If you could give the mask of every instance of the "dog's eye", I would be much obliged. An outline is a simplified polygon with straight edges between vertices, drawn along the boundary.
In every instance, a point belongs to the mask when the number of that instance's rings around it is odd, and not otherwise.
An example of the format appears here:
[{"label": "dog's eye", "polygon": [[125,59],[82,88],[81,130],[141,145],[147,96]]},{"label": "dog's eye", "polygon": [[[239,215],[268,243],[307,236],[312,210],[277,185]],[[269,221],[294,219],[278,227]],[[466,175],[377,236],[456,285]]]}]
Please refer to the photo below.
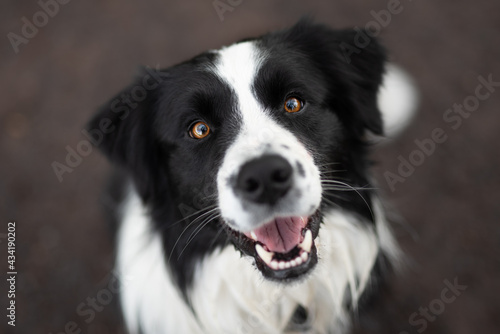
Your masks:
[{"label": "dog's eye", "polygon": [[284,106],[285,110],[290,113],[294,113],[299,111],[302,110],[303,106],[303,102],[297,98],[293,97],[292,97],[290,98],[289,98],[285,101]]},{"label": "dog's eye", "polygon": [[200,121],[195,123],[191,126],[189,133],[192,138],[199,139],[205,138],[210,132],[210,127],[205,123]]}]

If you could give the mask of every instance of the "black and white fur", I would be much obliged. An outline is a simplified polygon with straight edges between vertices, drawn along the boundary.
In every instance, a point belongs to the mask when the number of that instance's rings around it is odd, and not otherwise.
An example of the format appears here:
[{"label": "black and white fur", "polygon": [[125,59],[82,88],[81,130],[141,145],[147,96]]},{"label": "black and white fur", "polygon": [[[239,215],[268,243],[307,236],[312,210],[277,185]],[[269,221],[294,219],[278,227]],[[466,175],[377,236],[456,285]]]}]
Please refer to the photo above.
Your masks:
[{"label": "black and white fur", "polygon": [[[370,184],[367,135],[383,133],[383,116],[394,130],[413,109],[414,96],[407,78],[392,66],[386,73],[384,52],[375,39],[346,59],[345,45],[354,47],[355,32],[350,30],[337,31],[302,20],[294,27],[204,53],[187,62],[154,73],[160,84],[138,100],[129,101],[133,88],[141,85],[141,78],[104,107],[90,123],[90,129],[96,129],[108,119],[112,126],[99,146],[120,169],[119,180],[124,196],[120,205],[116,265],[122,278],[121,303],[126,325],[131,333],[348,333],[350,323],[349,313],[356,309],[360,298],[368,293],[380,266],[397,260],[399,252],[386,223],[382,206]],[[296,269],[273,269],[254,251],[255,242],[244,236],[276,219],[276,217],[305,217],[315,238],[308,259]],[[235,182],[244,166],[265,156],[278,157],[288,163],[291,172],[289,189],[272,201],[252,201],[241,195]],[[202,121],[210,126],[210,134],[201,140],[189,135],[192,123]],[[303,109],[296,113],[287,113],[282,105],[291,95],[303,101]],[[380,114],[377,104],[389,113]],[[386,89],[380,90],[385,74]]]}]

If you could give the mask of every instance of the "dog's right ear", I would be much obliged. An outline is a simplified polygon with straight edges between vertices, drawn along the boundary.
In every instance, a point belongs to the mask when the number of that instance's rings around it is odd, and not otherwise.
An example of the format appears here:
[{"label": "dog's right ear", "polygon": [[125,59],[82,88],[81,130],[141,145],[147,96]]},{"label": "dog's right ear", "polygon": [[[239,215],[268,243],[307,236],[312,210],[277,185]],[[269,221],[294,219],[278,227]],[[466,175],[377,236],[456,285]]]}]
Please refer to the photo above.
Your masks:
[{"label": "dog's right ear", "polygon": [[[309,18],[305,18],[289,29],[270,36],[280,36],[280,40],[285,40],[289,47],[294,47],[311,59],[323,75],[330,95],[325,105],[332,106],[346,126],[351,129],[350,133],[357,138],[363,138],[367,130],[378,135],[383,134],[383,125],[381,115],[377,105],[377,95],[383,77],[386,58],[385,50],[378,42],[376,38],[370,36],[366,31],[358,29],[335,30],[320,24],[313,23]],[[358,43],[360,38],[358,35],[362,35],[364,44]],[[271,39],[271,44],[276,42]]]},{"label": "dog's right ear", "polygon": [[155,186],[153,180],[160,167],[157,160],[160,155],[161,146],[152,134],[154,109],[158,96],[158,90],[163,79],[160,73],[150,69],[144,69],[142,74],[128,87],[122,91],[102,107],[87,125],[87,135],[95,145],[115,164],[121,167],[131,174],[141,194],[145,200],[153,194]]}]

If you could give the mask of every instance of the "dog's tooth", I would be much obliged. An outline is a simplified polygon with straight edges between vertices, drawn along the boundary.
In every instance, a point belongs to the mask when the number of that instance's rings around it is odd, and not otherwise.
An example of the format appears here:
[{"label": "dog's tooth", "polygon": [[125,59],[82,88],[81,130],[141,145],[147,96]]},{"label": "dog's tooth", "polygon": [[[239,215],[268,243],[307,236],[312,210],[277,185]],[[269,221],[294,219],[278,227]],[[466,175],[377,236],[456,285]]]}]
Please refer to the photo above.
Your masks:
[{"label": "dog's tooth", "polygon": [[290,262],[286,262],[285,264],[285,268],[287,269],[291,267],[291,263]]},{"label": "dog's tooth", "polygon": [[278,262],[276,261],[272,261],[270,264],[271,268],[275,270],[277,270],[279,266]]},{"label": "dog's tooth", "polygon": [[299,244],[299,247],[304,250],[304,251],[309,253],[311,251],[312,243],[312,234],[311,230],[306,230],[306,231],[303,242]]},{"label": "dog's tooth", "polygon": [[302,258],[301,257],[297,257],[295,260],[297,264],[297,265],[301,265],[303,262]]},{"label": "dog's tooth", "polygon": [[250,234],[252,239],[256,241],[258,240],[258,239],[254,231],[251,231]]},{"label": "dog's tooth", "polygon": [[285,262],[281,261],[279,263],[279,269],[281,270],[285,269]]},{"label": "dog's tooth", "polygon": [[267,264],[270,265],[271,263],[272,257],[273,259],[274,254],[273,252],[269,252],[264,249],[260,244],[256,244],[255,249],[260,258]]},{"label": "dog's tooth", "polygon": [[295,259],[291,261],[290,262],[291,266],[294,267],[298,264],[297,263]]},{"label": "dog's tooth", "polygon": [[306,252],[302,252],[301,257],[301,259],[305,262],[307,261],[308,257],[308,253]]}]

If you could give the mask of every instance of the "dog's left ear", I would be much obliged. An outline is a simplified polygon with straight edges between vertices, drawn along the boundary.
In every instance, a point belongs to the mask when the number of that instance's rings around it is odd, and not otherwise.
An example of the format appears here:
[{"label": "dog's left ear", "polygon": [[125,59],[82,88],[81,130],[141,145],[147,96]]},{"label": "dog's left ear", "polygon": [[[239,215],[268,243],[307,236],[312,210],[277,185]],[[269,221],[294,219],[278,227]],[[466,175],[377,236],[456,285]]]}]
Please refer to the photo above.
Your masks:
[{"label": "dog's left ear", "polygon": [[[359,130],[361,126],[375,134],[382,135],[384,131],[382,116],[377,103],[378,92],[383,80],[386,59],[386,55],[385,51],[375,38],[369,36],[365,30],[357,28],[353,30],[345,30],[337,32],[339,43],[335,45],[338,49],[336,63],[338,67],[340,81],[344,81],[344,89],[341,90],[345,97],[345,101],[338,101],[347,112],[344,116],[348,118],[350,122],[355,125],[355,130]],[[333,97],[342,100],[343,96]],[[362,135],[361,131],[357,131],[358,135]],[[339,112],[344,112],[339,108]]]},{"label": "dog's left ear", "polygon": [[164,179],[161,176],[161,165],[159,160],[161,156],[161,146],[151,133],[154,129],[154,118],[153,113],[157,98],[157,92],[163,79],[158,72],[151,69],[144,69],[134,82],[120,92],[100,109],[88,124],[86,130],[93,142],[109,159],[114,164],[127,172],[132,178],[141,196],[145,201],[153,197],[159,187],[157,183]]},{"label": "dog's left ear", "polygon": [[378,135],[383,135],[383,124],[381,114],[377,106],[377,96],[383,77],[386,58],[385,51],[375,38],[370,36],[366,30],[357,28],[344,30],[334,30],[322,25],[312,23],[307,19],[301,21],[288,31],[288,38],[306,54],[312,57],[315,64],[323,74],[329,89],[329,95],[327,105],[332,107],[346,126],[350,127],[353,134],[359,138],[363,137],[366,130]]}]

